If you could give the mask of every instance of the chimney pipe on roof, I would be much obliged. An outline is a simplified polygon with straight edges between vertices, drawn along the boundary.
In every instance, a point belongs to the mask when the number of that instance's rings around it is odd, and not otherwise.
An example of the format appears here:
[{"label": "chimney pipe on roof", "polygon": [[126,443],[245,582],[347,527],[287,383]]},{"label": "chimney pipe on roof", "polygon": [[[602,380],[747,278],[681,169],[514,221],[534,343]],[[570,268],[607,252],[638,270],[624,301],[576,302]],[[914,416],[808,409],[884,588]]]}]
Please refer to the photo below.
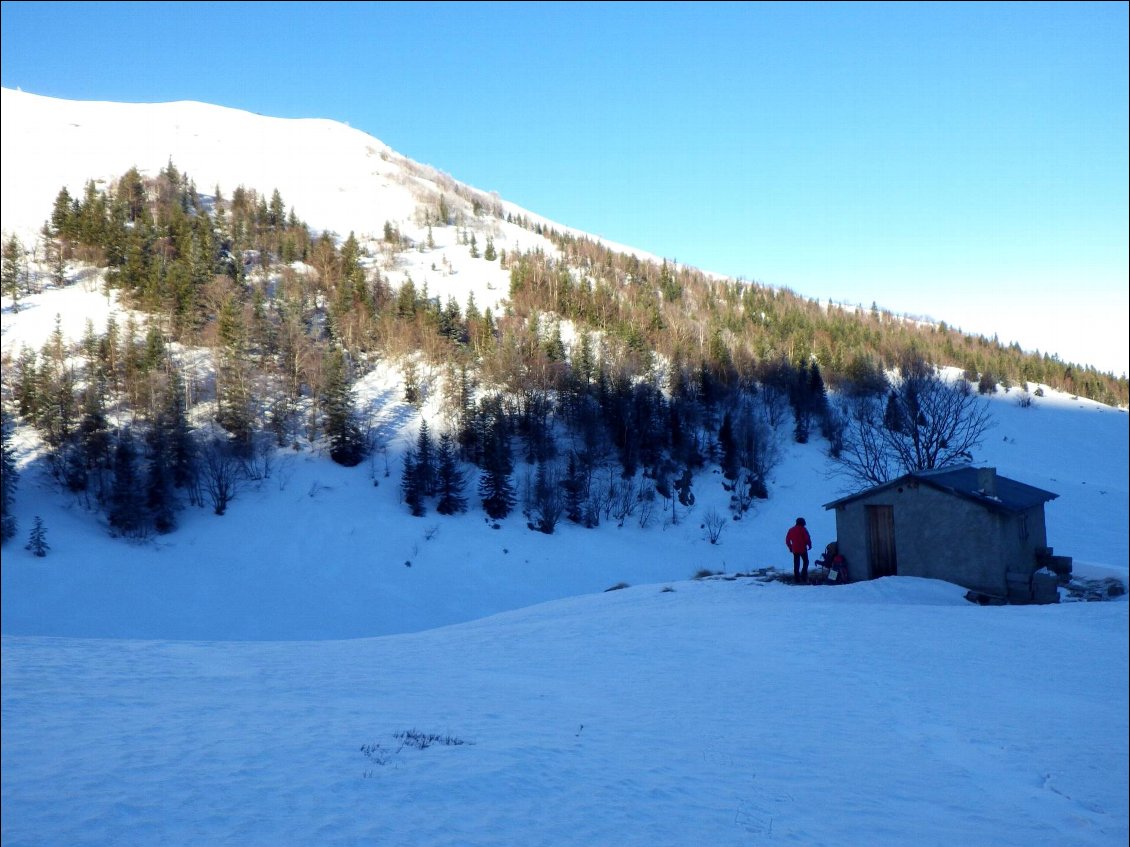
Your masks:
[{"label": "chimney pipe on roof", "polygon": [[996,469],[991,468],[977,468],[977,484],[979,492],[987,496],[996,496]]}]

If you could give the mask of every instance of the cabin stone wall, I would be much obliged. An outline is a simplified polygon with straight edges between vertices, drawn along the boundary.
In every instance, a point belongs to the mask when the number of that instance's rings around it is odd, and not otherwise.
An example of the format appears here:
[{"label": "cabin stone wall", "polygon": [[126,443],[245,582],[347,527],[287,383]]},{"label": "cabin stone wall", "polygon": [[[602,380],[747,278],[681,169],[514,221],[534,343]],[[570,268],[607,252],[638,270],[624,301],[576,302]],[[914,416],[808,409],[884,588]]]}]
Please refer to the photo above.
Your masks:
[{"label": "cabin stone wall", "polygon": [[1037,566],[1036,550],[1046,546],[1046,531],[1042,506],[1020,514],[995,509],[910,479],[905,484],[866,494],[836,507],[837,543],[848,564],[850,580],[872,579],[867,506],[889,506],[893,509],[894,539],[898,575],[943,579],[981,593],[1004,598],[1009,596],[1009,572],[1030,579]]}]

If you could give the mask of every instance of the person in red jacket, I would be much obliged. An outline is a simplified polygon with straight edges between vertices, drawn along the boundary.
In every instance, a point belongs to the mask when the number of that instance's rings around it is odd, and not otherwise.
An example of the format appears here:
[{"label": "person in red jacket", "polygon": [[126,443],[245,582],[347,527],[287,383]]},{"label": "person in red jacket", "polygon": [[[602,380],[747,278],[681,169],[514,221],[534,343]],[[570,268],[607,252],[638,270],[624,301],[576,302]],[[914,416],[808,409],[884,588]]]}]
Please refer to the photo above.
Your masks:
[{"label": "person in red jacket", "polygon": [[807,583],[809,562],[808,552],[812,547],[811,537],[806,528],[806,522],[803,517],[799,517],[786,535],[785,542],[787,547],[793,556],[794,580],[800,583]]}]

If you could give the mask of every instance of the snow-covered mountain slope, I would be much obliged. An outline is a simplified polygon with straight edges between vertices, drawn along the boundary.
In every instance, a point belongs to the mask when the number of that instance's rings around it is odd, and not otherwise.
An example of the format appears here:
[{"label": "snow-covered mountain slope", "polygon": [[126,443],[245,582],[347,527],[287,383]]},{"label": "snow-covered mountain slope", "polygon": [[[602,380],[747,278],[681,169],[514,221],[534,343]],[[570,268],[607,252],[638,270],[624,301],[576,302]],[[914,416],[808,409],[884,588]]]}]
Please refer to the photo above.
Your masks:
[{"label": "snow-covered mountain slope", "polygon": [[[489,845],[746,845],[779,842],[836,845],[1125,845],[1127,838],[1127,602],[982,609],[946,582],[896,578],[840,587],[797,587],[733,576],[757,567],[789,568],[782,537],[797,515],[805,515],[818,548],[834,537],[834,519],[820,507],[840,493],[818,438],[805,446],[786,441],[766,500],[710,543],[709,515],[727,514],[728,494],[712,471],[696,480],[694,509],[635,514],[588,531],[564,522],[552,536],[528,530],[519,512],[496,524],[476,509],[462,516],[411,518],[399,497],[400,455],[415,437],[421,414],[405,402],[400,370],[379,365],[356,392],[381,433],[384,449],[360,467],[345,469],[312,450],[277,453],[269,476],[241,491],[223,516],[185,508],[174,533],[136,544],[110,537],[101,515],[48,479],[34,434],[19,430],[18,535],[3,547],[2,582],[2,841],[7,845]],[[171,159],[206,191],[244,184],[269,194],[275,187],[311,226],[378,234],[386,218],[407,229],[419,193],[438,189],[372,138],[326,121],[277,121],[195,104],[70,104],[4,91],[3,227],[34,235],[60,186],[113,178],[132,165],[153,173]],[[1128,577],[1128,419],[1127,413],[1047,390],[1022,408],[1015,392],[987,398],[995,423],[976,458],[1009,476],[1060,494],[1047,507],[1049,541],[1084,574]],[[119,307],[90,274],[63,288],[48,287],[3,312],[3,348],[40,347],[58,319],[72,338]],[[507,291],[505,275],[448,241],[436,244],[447,263],[410,252],[391,276],[409,274],[433,293],[488,305]],[[36,517],[47,527],[48,556],[39,559],[22,546]],[[499,245],[533,244],[530,231],[498,224]],[[691,579],[702,570],[727,577]]]},{"label": "snow-covered mountain slope", "polygon": [[[22,530],[4,549],[2,608],[4,633],[134,638],[219,639],[325,639],[389,634],[447,625],[559,597],[598,592],[623,581],[632,585],[687,579],[701,570],[730,573],[761,567],[790,568],[782,537],[797,515],[806,516],[818,550],[835,537],[834,515],[820,508],[841,493],[819,438],[806,445],[783,441],[783,460],[770,480],[770,496],[741,521],[728,521],[714,544],[705,525],[710,514],[728,515],[729,497],[715,468],[695,480],[696,506],[673,517],[657,500],[650,516],[639,509],[619,527],[613,517],[591,530],[563,521],[552,536],[530,531],[518,510],[497,526],[483,515],[471,486],[472,511],[464,515],[411,517],[400,496],[401,455],[415,440],[421,414],[404,402],[402,375],[397,368],[379,367],[358,386],[358,401],[373,414],[385,449],[357,468],[341,468],[319,452],[280,452],[269,477],[243,489],[222,518],[192,507],[179,513],[177,531],[139,545],[110,537],[102,513],[63,491],[48,476],[29,432],[18,438],[23,469],[15,510]],[[1046,506],[1049,541],[1060,554],[1073,556],[1079,571],[1128,574],[1128,414],[1049,391],[1022,408],[1014,391],[988,399],[994,422],[976,459],[1003,474],[1061,495]],[[37,514],[45,519],[52,551],[44,560],[21,548]],[[79,288],[53,293],[53,305],[4,315],[10,323],[49,318],[68,294],[85,297]],[[520,463],[516,475],[520,489],[534,468]]]},{"label": "snow-covered mountain slope", "polygon": [[400,157],[378,140],[334,121],[278,119],[196,102],[148,104],[66,101],[5,89],[1,93],[4,119],[2,152],[5,169],[0,215],[6,230],[36,228],[49,217],[51,201],[63,186],[80,198],[85,181],[114,179],[133,166],[151,175],[171,161],[197,183],[198,190],[209,195],[218,185],[228,197],[239,184],[269,196],[276,187],[287,203],[316,228],[338,231],[379,232],[385,221],[409,218],[416,205]]},{"label": "snow-covered mountain slope", "polygon": [[[66,187],[72,197],[80,197],[88,179],[103,187],[135,165],[143,175],[155,175],[170,162],[194,181],[201,195],[211,195],[218,187],[227,198],[241,184],[267,198],[277,189],[287,206],[315,230],[380,240],[386,222],[421,243],[428,234],[417,210],[435,206],[441,195],[469,228],[493,236],[499,250],[543,249],[553,254],[553,245],[529,230],[486,215],[476,217],[465,197],[474,194],[507,214],[578,236],[582,233],[459,182],[434,168],[411,161],[372,136],[341,123],[322,119],[280,119],[197,102],[138,104],[60,100],[3,88],[0,92],[3,120],[0,129],[0,155],[4,164],[0,198],[0,225],[5,233],[16,233],[28,248],[33,247],[60,189]],[[407,259],[388,279],[396,284],[409,272],[417,285],[427,280],[430,293],[463,304],[472,292],[479,307],[495,306],[507,288],[505,273],[488,274],[486,261],[471,266],[465,249],[455,249],[455,228],[435,228],[436,250]],[[655,259],[642,251],[605,241],[613,249]]]},{"label": "snow-covered mountain slope", "polygon": [[[359,381],[356,397],[380,430],[382,450],[361,468],[343,469],[316,452],[280,454],[270,477],[242,491],[223,519],[193,508],[182,513],[176,533],[136,546],[109,537],[96,512],[57,490],[37,461],[34,439],[20,441],[24,473],[16,508],[23,538],[38,514],[46,520],[53,550],[47,560],[35,560],[13,540],[5,551],[3,614],[7,633],[160,638],[338,638],[427,629],[562,596],[600,591],[611,585],[687,578],[701,569],[728,572],[784,564],[782,537],[797,515],[806,515],[819,548],[834,538],[834,519],[820,507],[841,493],[818,440],[806,447],[785,442],[783,461],[771,482],[771,497],[741,522],[729,522],[715,545],[703,525],[709,513],[728,515],[728,497],[715,473],[697,480],[695,509],[674,519],[659,507],[589,531],[564,523],[552,537],[529,531],[517,512],[497,530],[476,510],[459,518],[410,518],[399,498],[400,455],[414,441],[421,415],[405,402],[399,368],[382,365]],[[249,183],[262,192],[280,190],[312,223],[345,231],[379,232],[388,216],[422,237],[414,205],[452,184],[398,156],[373,138],[330,121],[285,121],[194,103],[147,105],[76,103],[5,90],[3,209],[37,229],[62,183],[76,194],[91,174],[109,179],[134,165],[156,171],[172,159],[202,185]],[[1004,474],[1062,495],[1048,506],[1049,543],[1084,566],[1127,569],[1127,414],[1049,391],[1022,409],[1013,393],[991,399],[996,421],[977,459]],[[3,312],[3,350],[13,356],[22,345],[38,350],[59,320],[69,338],[78,339],[88,318],[98,330],[117,305],[89,275],[60,290],[49,286]],[[507,290],[507,272],[455,244],[455,227],[435,228],[436,251],[401,253],[388,278],[411,276],[439,296],[474,294],[480,306],[498,303]],[[540,236],[492,218],[500,244],[527,245]],[[439,416],[435,403],[424,405],[423,416]]]}]

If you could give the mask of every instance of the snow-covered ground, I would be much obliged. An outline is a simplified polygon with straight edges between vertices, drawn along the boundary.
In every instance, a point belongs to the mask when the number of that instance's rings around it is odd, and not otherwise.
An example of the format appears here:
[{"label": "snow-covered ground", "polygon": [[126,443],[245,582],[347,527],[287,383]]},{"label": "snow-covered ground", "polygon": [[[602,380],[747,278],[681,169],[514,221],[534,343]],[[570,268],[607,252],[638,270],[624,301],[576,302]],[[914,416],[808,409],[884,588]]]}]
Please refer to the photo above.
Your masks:
[{"label": "snow-covered ground", "polygon": [[[31,438],[18,433],[22,476],[15,501],[20,533],[4,546],[2,570],[2,838],[4,845],[746,845],[772,843],[847,845],[1124,845],[1128,838],[1128,603],[1114,602],[992,608],[967,604],[956,585],[903,577],[837,587],[798,587],[734,576],[760,567],[790,567],[782,537],[798,515],[806,516],[818,549],[834,538],[834,518],[820,507],[840,494],[819,443],[786,444],[768,499],[711,544],[702,523],[712,508],[724,513],[728,497],[715,474],[698,477],[694,511],[587,530],[563,523],[552,537],[530,531],[517,512],[494,528],[477,509],[458,517],[411,518],[399,500],[399,453],[414,440],[420,416],[404,402],[398,369],[378,368],[359,388],[383,432],[386,452],[350,470],[311,450],[279,454],[269,479],[242,491],[223,517],[188,508],[176,532],[139,545],[110,538],[99,518],[46,481]],[[976,461],[1060,496],[1046,506],[1049,542],[1084,575],[1128,577],[1128,413],[1046,390],[1024,409],[1015,390],[989,399],[994,422]],[[75,338],[89,316],[100,331],[113,304],[88,280],[48,290],[3,311],[4,351],[42,344],[57,315]],[[506,290],[451,244],[451,292]],[[36,515],[46,524],[50,554],[38,559],[22,547]],[[183,164],[203,187],[217,180],[204,159]],[[314,226],[345,228],[318,220],[298,201],[297,185],[282,194]],[[4,146],[5,232],[12,173]],[[413,253],[415,280],[436,258]],[[726,576],[693,580],[703,569]]]},{"label": "snow-covered ground", "polygon": [[[264,642],[5,638],[3,672],[3,838],[5,845],[229,844],[234,845],[744,845],[774,843],[841,845],[1123,845],[1127,837],[1127,603],[988,609],[972,606],[948,583],[894,578],[826,590],[736,581],[674,582],[568,599],[423,633],[356,640]],[[430,746],[405,744],[411,733],[441,736]]]}]

